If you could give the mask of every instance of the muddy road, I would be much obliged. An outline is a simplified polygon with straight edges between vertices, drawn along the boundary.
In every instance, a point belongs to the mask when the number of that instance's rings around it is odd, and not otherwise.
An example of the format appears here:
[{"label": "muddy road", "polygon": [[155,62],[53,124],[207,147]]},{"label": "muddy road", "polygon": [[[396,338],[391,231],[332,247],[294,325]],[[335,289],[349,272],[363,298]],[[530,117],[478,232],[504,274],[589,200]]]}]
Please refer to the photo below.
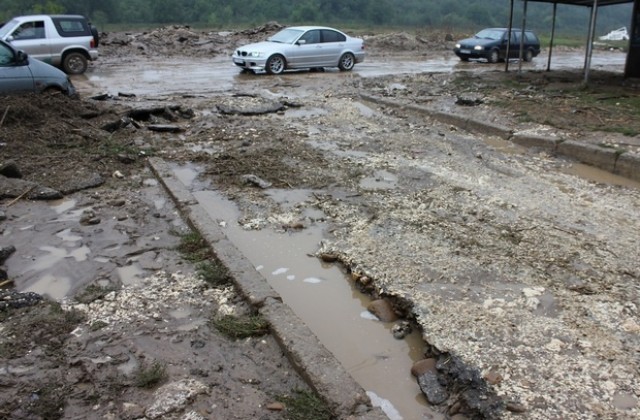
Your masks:
[{"label": "muddy road", "polygon": [[[31,201],[35,186],[19,185],[29,194],[5,197],[3,240],[17,249],[4,263],[17,291],[49,295],[85,317],[60,324],[58,347],[34,346],[18,331],[33,328],[45,337],[46,328],[13,314],[3,321],[2,357],[3,417],[28,418],[48,412],[67,419],[88,411],[101,418],[290,418],[291,396],[310,391],[268,335],[236,341],[219,336],[210,320],[218,315],[251,313],[230,287],[210,287],[197,274],[199,268],[176,250],[189,229],[145,165],[146,156],[162,157],[263,275],[325,343],[391,418],[638,418],[639,282],[640,187],[632,181],[611,182],[575,175],[574,163],[539,150],[525,149],[488,135],[472,134],[405,109],[364,101],[361,94],[473,113],[521,129],[622,144],[619,136],[574,129],[581,122],[595,119],[589,112],[566,112],[567,96],[555,110],[557,126],[549,127],[494,107],[454,108],[460,90],[469,96],[498,76],[503,66],[460,62],[443,49],[435,57],[411,62],[380,48],[352,72],[298,72],[275,77],[239,73],[225,54],[204,58],[199,54],[167,55],[108,54],[83,77],[76,78],[85,109],[64,102],[55,104],[58,113],[21,131],[34,112],[28,108],[6,120],[3,135],[41,138],[35,150],[25,151],[11,141],[3,150],[3,162],[10,158],[22,166],[25,178],[63,190],[68,179],[97,171],[105,182],[67,194],[58,202]],[[371,300],[391,302],[395,315],[415,328],[413,337],[393,339],[394,320],[375,330]],[[141,373],[149,373],[159,360],[166,367],[160,388],[135,387]],[[528,97],[530,110],[543,93],[536,78],[519,91],[510,90],[510,101]],[[593,64],[618,71],[624,65],[622,53],[598,52]],[[556,55],[569,69],[581,68],[583,56],[578,51]],[[407,368],[384,364],[404,352]],[[171,408],[160,404],[167,394],[181,396]],[[131,117],[131,110],[156,110],[144,119]],[[89,285],[100,286],[96,298],[82,297]],[[23,350],[7,350],[20,336],[27,343]],[[62,121],[64,129],[47,131],[37,127]],[[528,68],[545,68],[547,62],[540,56]],[[417,363],[421,380],[412,377],[410,363]],[[638,137],[621,140],[633,148]],[[638,95],[637,90],[624,86],[627,95]]]}]

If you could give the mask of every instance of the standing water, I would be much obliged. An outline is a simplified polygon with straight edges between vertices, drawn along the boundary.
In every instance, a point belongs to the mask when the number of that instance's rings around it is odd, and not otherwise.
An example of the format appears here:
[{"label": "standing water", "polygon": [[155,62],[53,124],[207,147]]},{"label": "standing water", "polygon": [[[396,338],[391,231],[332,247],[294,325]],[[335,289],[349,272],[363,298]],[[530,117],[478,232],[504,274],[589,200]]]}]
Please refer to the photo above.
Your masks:
[{"label": "standing water", "polygon": [[[214,191],[198,191],[193,194],[209,214],[223,229],[226,235],[247,258],[279,294],[285,302],[315,334],[326,348],[331,351],[357,382],[366,390],[374,405],[381,407],[390,419],[408,419],[439,418],[438,414],[428,407],[418,385],[410,370],[413,363],[423,358],[422,352],[424,344],[419,333],[414,332],[402,340],[395,339],[390,330],[394,323],[382,323],[366,309],[370,299],[355,288],[349,276],[336,265],[323,263],[319,258],[311,257],[322,239],[323,225],[317,224],[293,233],[275,233],[267,229],[247,231],[238,224],[239,212],[235,204]],[[287,191],[289,195],[304,195],[308,192],[295,192]]]}]

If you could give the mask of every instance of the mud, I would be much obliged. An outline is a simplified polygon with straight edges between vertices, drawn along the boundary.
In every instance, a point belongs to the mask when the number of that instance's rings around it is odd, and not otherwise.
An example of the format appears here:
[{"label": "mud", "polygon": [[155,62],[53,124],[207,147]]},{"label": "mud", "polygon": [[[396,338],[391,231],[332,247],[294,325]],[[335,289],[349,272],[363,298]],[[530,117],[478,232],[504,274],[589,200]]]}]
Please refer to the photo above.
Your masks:
[{"label": "mud", "polygon": [[[451,62],[446,35],[367,35],[370,57],[352,72],[298,72],[277,77],[239,75],[225,56],[239,43],[263,37],[272,27],[229,34],[202,34],[180,26],[141,34],[108,34],[101,57],[84,77],[75,78],[83,99],[33,96],[2,98],[1,163],[15,162],[27,186],[3,189],[2,246],[14,244],[16,251],[4,262],[8,277],[19,292],[36,291],[61,301],[67,317],[52,303],[2,311],[1,416],[8,418],[73,418],[78,416],[128,418],[288,418],[277,399],[308,388],[269,335],[237,341],[222,337],[208,322],[215,315],[252,312],[230,287],[211,287],[196,276],[197,267],[176,252],[180,234],[189,231],[144,164],[148,155],[178,163],[197,162],[204,171],[184,174],[193,188],[210,183],[242,209],[237,223],[245,229],[281,232],[294,225],[304,229],[320,218],[329,225],[317,255],[330,254],[357,279],[368,278],[366,290],[374,296],[395,298],[422,329],[426,357],[439,359],[439,384],[448,384],[445,397],[436,389],[437,410],[447,415],[514,418],[522,412],[529,418],[638,418],[638,307],[637,272],[640,192],[635,187],[590,181],[566,172],[572,162],[534,150],[508,151],[489,136],[473,135],[406,110],[362,102],[361,93],[494,121],[513,130],[585,141],[638,153],[637,83],[621,79],[620,52],[598,52],[613,59],[612,71],[594,72],[590,88],[582,87],[580,69],[548,73],[536,70],[543,60],[537,57],[532,71],[504,73],[495,65]],[[441,66],[396,75],[393,66],[375,63],[402,62],[426,46],[432,48],[423,57]],[[136,373],[158,362],[167,368],[161,387],[148,389],[135,386]],[[272,189],[310,190],[312,197],[284,207],[271,197]],[[180,107],[185,113],[154,114],[148,121],[131,118],[130,110]],[[246,114],[220,112],[231,109],[261,109],[276,102],[284,106],[280,112]],[[62,194],[60,202],[34,201],[41,186]],[[156,404],[166,393],[187,396],[172,408]],[[459,403],[465,377],[481,392]],[[183,75],[198,67],[191,82],[171,74],[160,54]],[[86,303],[79,299],[90,285],[105,291]],[[178,133],[150,131],[153,124],[178,126]],[[249,174],[271,185],[266,190],[244,180]],[[500,397],[499,403],[483,408],[475,404],[488,398]],[[16,334],[29,327],[42,342]],[[562,52],[569,62],[581,52]],[[472,106],[455,104],[462,97],[471,100]],[[102,93],[111,94],[96,101],[89,98]],[[8,351],[19,343],[26,351]]]}]

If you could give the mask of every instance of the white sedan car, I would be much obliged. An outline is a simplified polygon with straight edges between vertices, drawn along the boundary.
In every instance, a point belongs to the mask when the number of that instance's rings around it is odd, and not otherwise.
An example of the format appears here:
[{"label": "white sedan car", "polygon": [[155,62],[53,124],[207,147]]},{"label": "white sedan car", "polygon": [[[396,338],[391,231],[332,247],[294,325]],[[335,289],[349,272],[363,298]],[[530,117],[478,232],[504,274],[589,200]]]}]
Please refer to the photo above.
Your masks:
[{"label": "white sedan car", "polygon": [[355,64],[363,61],[365,57],[364,44],[363,39],[351,37],[340,31],[332,28],[313,26],[299,26],[284,29],[262,42],[246,45],[236,49],[232,57],[234,64],[246,70],[250,70],[254,72],[264,70],[270,74],[279,74],[289,69],[300,69],[330,67],[337,67],[342,71],[351,71]]}]

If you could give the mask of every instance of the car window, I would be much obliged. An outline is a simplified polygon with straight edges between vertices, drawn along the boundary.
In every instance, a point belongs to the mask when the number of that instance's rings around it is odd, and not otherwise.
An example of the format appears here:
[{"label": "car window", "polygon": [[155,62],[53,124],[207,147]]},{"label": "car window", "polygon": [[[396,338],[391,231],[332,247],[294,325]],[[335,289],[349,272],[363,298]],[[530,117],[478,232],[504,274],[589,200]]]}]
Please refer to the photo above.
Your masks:
[{"label": "car window", "polygon": [[525,36],[528,43],[534,43],[534,44],[538,42],[538,40],[535,34],[531,32],[525,32]]},{"label": "car window", "polygon": [[54,23],[59,34],[64,37],[72,37],[79,36],[88,35],[89,33],[83,21],[78,19],[55,19]]},{"label": "car window", "polygon": [[322,41],[323,43],[334,42],[344,42],[346,39],[345,35],[342,34],[336,31],[330,30],[322,30]]},{"label": "car window", "polygon": [[13,64],[14,60],[14,54],[12,50],[4,44],[0,44],[0,66],[7,66]]},{"label": "car window", "polygon": [[299,40],[303,40],[308,44],[315,44],[320,43],[320,31],[318,30],[311,30],[306,32],[303,36],[301,36]]},{"label": "car window", "polygon": [[268,41],[283,43],[291,44],[295,42],[302,33],[303,31],[297,29],[293,29],[287,28],[277,33],[273,36],[267,39],[270,40]]},{"label": "car window", "polygon": [[15,20],[11,20],[0,28],[0,38],[3,38],[3,40],[5,36],[9,34],[10,31],[14,26],[17,22]]},{"label": "car window", "polygon": [[474,36],[477,38],[485,39],[498,40],[503,39],[504,33],[504,31],[491,29],[486,29],[479,32]]},{"label": "car window", "polygon": [[26,22],[24,23],[14,30],[13,34],[12,34],[15,40],[26,40],[46,38],[45,37],[44,21],[34,21],[32,22]]}]

